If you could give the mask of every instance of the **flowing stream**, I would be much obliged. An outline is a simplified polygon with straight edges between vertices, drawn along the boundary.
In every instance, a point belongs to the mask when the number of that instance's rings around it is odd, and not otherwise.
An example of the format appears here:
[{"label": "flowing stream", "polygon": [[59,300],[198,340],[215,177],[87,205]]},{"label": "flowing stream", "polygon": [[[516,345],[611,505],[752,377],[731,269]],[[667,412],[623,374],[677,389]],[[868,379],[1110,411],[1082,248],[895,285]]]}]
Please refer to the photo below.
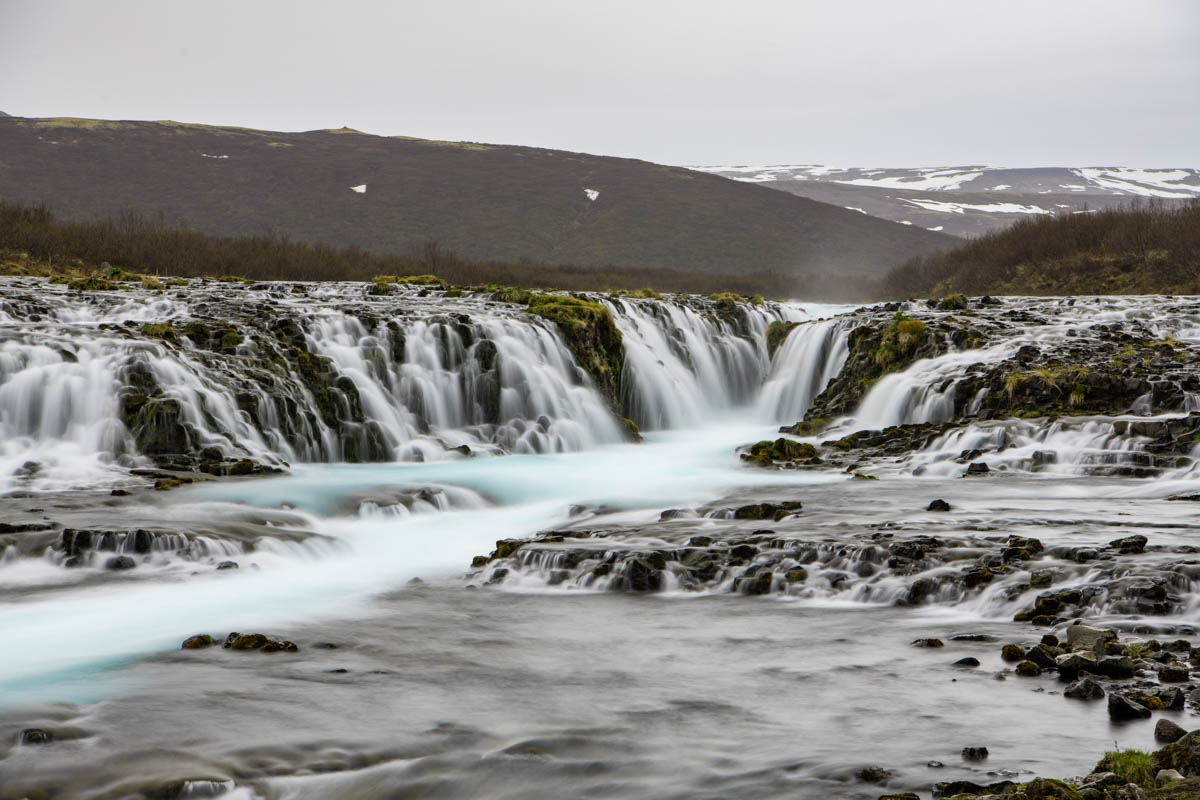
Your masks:
[{"label": "flowing stream", "polygon": [[[378,299],[354,285],[195,285],[168,295],[134,291],[77,295],[30,280],[6,279],[0,299],[0,642],[0,797],[206,797],[876,797],[886,791],[854,777],[866,765],[892,771],[886,790],[927,793],[935,780],[1083,774],[1110,744],[1149,747],[1150,727],[1111,727],[1102,707],[1069,702],[1019,678],[1000,679],[999,643],[1026,635],[1010,620],[1036,596],[1027,570],[1008,571],[978,592],[961,589],[951,560],[902,571],[879,557],[879,543],[910,535],[954,541],[964,559],[1009,536],[1035,536],[1046,546],[1056,585],[1096,585],[1095,619],[1176,637],[1196,635],[1200,566],[1181,568],[1200,528],[1193,503],[1164,500],[1196,491],[1191,458],[1175,456],[1150,479],[1126,477],[1117,468],[1152,463],[1150,427],[1189,419],[1191,395],[1173,409],[1046,419],[977,418],[937,433],[916,452],[872,462],[873,481],[839,467],[763,470],[739,460],[738,449],[801,419],[849,362],[852,330],[888,315],[847,307],[770,303],[721,313],[704,300],[601,298],[622,336],[625,358],[616,398],[606,398],[553,323],[481,295],[409,290]],[[899,424],[947,423],[955,418],[953,383],[1030,345],[1053,349],[1097,326],[1125,325],[1187,348],[1200,339],[1200,311],[1165,313],[1148,298],[1040,305],[1039,318],[972,350],[954,348],[878,379],[855,411],[806,443]],[[804,584],[747,597],[744,564],[697,588],[669,565],[656,592],[615,591],[635,574],[623,558],[707,540],[770,534],[806,548]],[[188,635],[257,631],[296,642],[298,654],[178,649]],[[1145,558],[1123,573],[1074,554],[1134,533],[1150,537]],[[1154,618],[1138,612],[1134,588],[1169,568],[1176,604]],[[565,531],[543,551],[470,568],[502,540]],[[748,519],[737,509],[765,502],[802,501],[803,511],[775,520]],[[995,478],[963,480],[963,452],[986,452]],[[772,322],[799,323],[771,359],[765,347]],[[601,538],[582,560],[570,550],[574,534]],[[990,762],[963,763],[960,749],[988,745]],[[199,479],[161,492],[152,484],[188,471]],[[21,730],[54,731],[48,745],[22,743]],[[621,414],[640,426],[645,442],[628,442]],[[920,637],[945,639],[944,651],[910,647]],[[975,655],[983,667],[965,671],[951,662]],[[949,500],[950,514],[926,510],[932,498]]]}]

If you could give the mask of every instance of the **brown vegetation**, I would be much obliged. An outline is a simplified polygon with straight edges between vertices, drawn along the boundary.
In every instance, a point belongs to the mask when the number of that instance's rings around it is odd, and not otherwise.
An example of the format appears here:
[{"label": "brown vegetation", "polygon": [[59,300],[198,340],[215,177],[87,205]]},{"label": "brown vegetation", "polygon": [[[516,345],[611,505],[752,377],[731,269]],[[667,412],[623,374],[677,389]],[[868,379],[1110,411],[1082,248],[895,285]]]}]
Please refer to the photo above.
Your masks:
[{"label": "brown vegetation", "polygon": [[944,295],[949,293],[1026,295],[1200,293],[1200,200],[1176,209],[1151,200],[1117,209],[1019,221],[1008,229],[983,236],[953,250],[914,258],[887,275],[881,283],[881,296]]},{"label": "brown vegetation", "polygon": [[797,289],[795,278],[772,273],[728,275],[619,267],[583,268],[567,265],[479,261],[463,258],[431,241],[416,252],[404,255],[383,255],[352,247],[339,248],[290,241],[281,235],[218,237],[167,225],[162,217],[150,218],[130,212],[102,222],[63,222],[45,207],[30,207],[0,201],[0,258],[6,273],[45,275],[62,274],[77,276],[89,274],[105,263],[130,272],[185,277],[236,277],[259,280],[388,280],[388,276],[434,275],[450,283],[461,285],[499,284],[570,290],[642,289],[709,294],[720,290],[785,298]]}]

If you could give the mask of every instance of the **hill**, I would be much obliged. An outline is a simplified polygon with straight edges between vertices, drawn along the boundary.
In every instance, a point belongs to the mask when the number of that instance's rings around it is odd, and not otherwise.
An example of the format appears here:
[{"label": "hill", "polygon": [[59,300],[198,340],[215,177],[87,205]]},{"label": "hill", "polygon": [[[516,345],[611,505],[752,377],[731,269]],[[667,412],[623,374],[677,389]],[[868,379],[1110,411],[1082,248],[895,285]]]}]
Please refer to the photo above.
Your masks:
[{"label": "hill", "polygon": [[248,237],[269,231],[299,241],[358,247],[380,253],[403,253],[430,239],[471,259],[674,269],[721,273],[775,271],[796,275],[824,273],[876,277],[900,260],[956,244],[952,237],[869,218],[837,207],[689,170],[639,161],[525,147],[379,137],[347,129],[288,133],[163,122],[0,118],[0,199],[48,206],[69,219],[102,219],[125,209],[164,216],[201,232]]},{"label": "hill", "polygon": [[1134,204],[1118,209],[1021,220],[1005,230],[985,235],[951,251],[912,259],[883,278],[880,290],[884,296],[966,294],[1053,295],[1084,294],[1200,294],[1200,201],[1192,201],[1182,207],[1166,208],[1158,200],[1144,205]]},{"label": "hill", "polygon": [[1073,168],[999,168],[982,166],[888,169],[848,168],[808,165],[762,167],[744,166],[701,167],[697,169],[744,182],[753,183],[890,220],[963,237],[973,237],[1002,229],[1023,217],[1064,215],[1084,210],[1118,208],[1135,198],[1160,198],[1166,206],[1178,206],[1200,196],[1200,169],[1138,169],[1119,167]]}]

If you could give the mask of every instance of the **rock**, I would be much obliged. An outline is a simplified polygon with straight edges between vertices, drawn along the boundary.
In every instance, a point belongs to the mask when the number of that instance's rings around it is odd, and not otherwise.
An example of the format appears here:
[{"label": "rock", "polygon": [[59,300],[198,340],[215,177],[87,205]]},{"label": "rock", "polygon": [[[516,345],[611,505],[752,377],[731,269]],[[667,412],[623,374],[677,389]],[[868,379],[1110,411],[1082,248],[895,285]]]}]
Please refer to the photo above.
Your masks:
[{"label": "rock", "polygon": [[1061,679],[1067,681],[1073,681],[1077,679],[1080,673],[1095,673],[1097,660],[1090,656],[1078,653],[1069,653],[1055,658],[1056,668]]},{"label": "rock", "polygon": [[1110,718],[1116,721],[1125,721],[1151,717],[1151,711],[1147,708],[1116,693],[1108,694],[1108,703],[1107,708]]},{"label": "rock", "polygon": [[1155,770],[1169,769],[1176,770],[1186,778],[1200,777],[1200,731],[1192,731],[1174,742],[1165,746],[1153,754],[1153,766]]},{"label": "rock", "polygon": [[235,650],[255,650],[260,649],[267,643],[268,639],[266,636],[260,633],[252,634],[239,634],[231,641],[227,640],[223,647]]},{"label": "rock", "polygon": [[184,640],[180,649],[190,650],[191,649],[202,649],[210,647],[216,643],[213,637],[207,634],[198,634],[190,637]]},{"label": "rock", "polygon": [[1154,729],[1154,736],[1156,741],[1168,743],[1172,743],[1177,741],[1187,734],[1186,730],[1171,720],[1163,718],[1158,720]]},{"label": "rock", "polygon": [[918,794],[912,793],[903,793],[901,794],[892,794],[880,796],[879,800],[921,800]]},{"label": "rock", "polygon": [[1052,651],[1043,644],[1038,644],[1031,648],[1026,653],[1026,659],[1035,663],[1044,670],[1048,670],[1057,669],[1057,665],[1056,658]]},{"label": "rock", "polygon": [[1108,548],[1115,549],[1121,554],[1143,554],[1148,541],[1147,537],[1142,535],[1134,535],[1114,540],[1108,543]]},{"label": "rock", "polygon": [[1068,685],[1064,691],[1064,697],[1072,699],[1087,700],[1096,700],[1105,697],[1105,692],[1101,685],[1093,679],[1089,677],[1085,677]]},{"label": "rock", "polygon": [[965,475],[969,476],[976,475],[981,475],[989,473],[990,469],[987,463],[983,462],[974,462],[968,465]]},{"label": "rock", "polygon": [[932,500],[927,507],[927,511],[938,512],[949,512],[952,508],[950,504],[944,500],[940,499]]},{"label": "rock", "polygon": [[1173,769],[1162,769],[1157,772],[1155,779],[1156,783],[1159,787],[1184,780],[1184,775]]},{"label": "rock", "polygon": [[970,761],[979,761],[987,759],[989,754],[987,747],[964,747],[962,751],[962,759]]},{"label": "rock", "polygon": [[1104,643],[1118,639],[1114,630],[1096,628],[1080,624],[1075,624],[1066,628],[1066,639],[1070,648],[1074,650],[1084,650],[1102,654]]},{"label": "rock", "polygon": [[234,561],[223,561],[217,564],[216,569],[219,570],[238,569],[239,567],[238,563]]},{"label": "rock", "polygon": [[923,638],[912,641],[911,645],[915,647],[930,648],[940,648],[944,647],[944,643],[942,640],[935,638]]},{"label": "rock", "polygon": [[298,652],[299,649],[297,645],[289,640],[268,640],[261,648],[261,652]]},{"label": "rock", "polygon": [[1026,677],[1034,677],[1042,675],[1042,669],[1034,662],[1026,660],[1018,664],[1016,668],[1016,673],[1021,676]]},{"label": "rock", "polygon": [[978,659],[970,656],[959,659],[952,666],[970,668],[979,667],[980,663]]},{"label": "rock", "polygon": [[966,780],[953,781],[937,783],[933,786],[934,796],[948,798],[961,795],[1000,794],[1005,792],[1013,786],[1013,782],[1005,780],[986,785],[982,785]]},{"label": "rock", "polygon": [[855,774],[858,780],[866,783],[879,784],[883,784],[893,776],[892,772],[882,767],[871,766],[858,770]]},{"label": "rock", "polygon": [[133,558],[129,556],[122,555],[111,557],[105,561],[105,569],[115,571],[134,569],[137,565]]},{"label": "rock", "polygon": [[1158,676],[1160,681],[1164,683],[1176,683],[1187,682],[1190,678],[1190,670],[1186,665],[1178,664],[1166,664],[1158,670]]},{"label": "rock", "polygon": [[1001,652],[1002,659],[1007,662],[1016,663],[1024,660],[1024,656],[1025,650],[1020,645],[1014,644],[1007,644],[1002,647]]},{"label": "rock", "polygon": [[1078,800],[1082,797],[1081,793],[1062,781],[1040,778],[1035,778],[1023,786],[1023,797],[1027,800]]},{"label": "rock", "polygon": [[30,728],[22,731],[20,737],[20,741],[22,745],[29,745],[46,744],[52,742],[54,737],[49,731],[37,728]]},{"label": "rock", "polygon": [[1134,674],[1134,665],[1130,658],[1123,656],[1108,656],[1096,663],[1095,674],[1119,680],[1132,678]]}]

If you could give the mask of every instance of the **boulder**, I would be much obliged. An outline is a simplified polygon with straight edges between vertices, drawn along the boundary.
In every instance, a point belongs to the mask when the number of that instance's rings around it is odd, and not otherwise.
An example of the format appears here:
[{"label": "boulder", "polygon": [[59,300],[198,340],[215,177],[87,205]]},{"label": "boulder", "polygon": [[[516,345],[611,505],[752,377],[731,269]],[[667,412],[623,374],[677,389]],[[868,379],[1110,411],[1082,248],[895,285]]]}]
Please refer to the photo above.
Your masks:
[{"label": "boulder", "polygon": [[859,770],[854,774],[858,780],[866,783],[877,784],[882,784],[887,782],[893,775],[892,771],[876,766],[869,766]]},{"label": "boulder", "polygon": [[1151,711],[1142,705],[1116,693],[1110,693],[1108,697],[1108,703],[1107,708],[1110,718],[1116,721],[1126,721],[1151,717]]},{"label": "boulder", "polygon": [[129,556],[122,555],[111,557],[105,561],[105,569],[115,571],[121,571],[135,568],[137,565],[133,558]]},{"label": "boulder", "polygon": [[33,728],[23,730],[20,737],[20,741],[22,745],[33,745],[50,743],[54,738],[52,733],[44,729]]},{"label": "boulder", "polygon": [[1107,656],[1096,663],[1095,674],[1115,679],[1128,679],[1134,677],[1134,665],[1130,658],[1123,656]]},{"label": "boulder", "polygon": [[1165,746],[1153,754],[1153,766],[1155,770],[1174,769],[1186,778],[1200,777],[1200,731],[1193,731]]},{"label": "boulder", "polygon": [[1066,639],[1070,649],[1089,651],[1102,655],[1104,643],[1118,638],[1114,630],[1096,628],[1080,624],[1075,624],[1066,628]]},{"label": "boulder", "polygon": [[1081,673],[1095,673],[1098,660],[1090,656],[1078,653],[1069,653],[1055,658],[1056,668],[1061,679],[1067,681],[1075,681]]},{"label": "boulder", "polygon": [[1187,665],[1179,664],[1167,664],[1158,669],[1158,676],[1160,681],[1164,683],[1178,683],[1187,682],[1190,678],[1190,670]]},{"label": "boulder", "polygon": [[950,504],[944,500],[940,499],[932,500],[927,507],[927,511],[938,512],[949,512],[952,508]]},{"label": "boulder", "polygon": [[988,748],[983,746],[977,747],[964,747],[962,751],[962,759],[969,761],[979,761],[987,759],[989,754]]},{"label": "boulder", "polygon": [[210,647],[216,643],[213,637],[207,634],[198,634],[190,637],[184,640],[180,649],[190,650],[191,649],[202,649]]},{"label": "boulder", "polygon": [[1064,697],[1073,699],[1086,700],[1096,700],[1105,697],[1105,692],[1101,685],[1093,679],[1089,677],[1085,677],[1068,685],[1064,691]]},{"label": "boulder", "polygon": [[1158,720],[1154,729],[1154,736],[1156,740],[1160,742],[1171,743],[1175,742],[1182,738],[1187,734],[1186,730],[1171,720],[1163,718]]},{"label": "boulder", "polygon": [[1139,554],[1144,553],[1146,545],[1148,541],[1147,537],[1142,535],[1133,535],[1114,540],[1108,543],[1108,548],[1117,550],[1119,554]]}]

